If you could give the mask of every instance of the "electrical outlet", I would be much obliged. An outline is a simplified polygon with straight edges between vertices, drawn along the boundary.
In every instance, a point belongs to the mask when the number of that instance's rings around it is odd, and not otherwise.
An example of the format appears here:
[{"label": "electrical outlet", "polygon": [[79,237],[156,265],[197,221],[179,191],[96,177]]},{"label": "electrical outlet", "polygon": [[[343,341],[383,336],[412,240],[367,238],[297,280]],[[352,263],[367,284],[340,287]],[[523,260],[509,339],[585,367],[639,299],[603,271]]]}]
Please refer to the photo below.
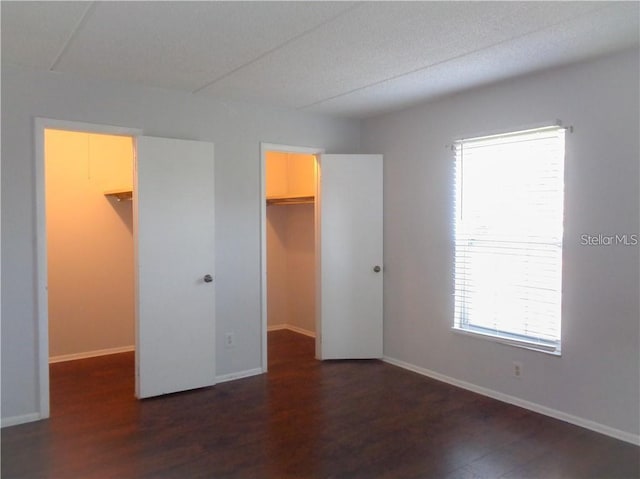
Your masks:
[{"label": "electrical outlet", "polygon": [[518,361],[514,361],[513,364],[513,376],[517,378],[518,378],[522,377],[523,371],[523,365],[522,363]]},{"label": "electrical outlet", "polygon": [[235,345],[235,340],[234,333],[230,332],[229,332],[225,334],[225,346],[228,350],[229,349],[233,348]]}]

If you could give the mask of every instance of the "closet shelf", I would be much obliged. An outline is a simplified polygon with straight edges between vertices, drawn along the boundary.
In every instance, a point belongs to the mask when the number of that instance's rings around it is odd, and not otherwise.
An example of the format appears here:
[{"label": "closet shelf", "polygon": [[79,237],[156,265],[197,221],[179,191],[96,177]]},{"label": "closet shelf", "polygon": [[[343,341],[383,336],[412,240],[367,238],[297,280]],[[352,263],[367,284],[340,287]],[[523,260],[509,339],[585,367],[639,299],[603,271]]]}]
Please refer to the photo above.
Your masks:
[{"label": "closet shelf", "polygon": [[132,200],[132,188],[121,188],[112,190],[104,191],[105,196],[114,198],[118,201],[128,200]]},{"label": "closet shelf", "polygon": [[303,204],[307,204],[314,203],[314,196],[304,196],[292,197],[288,196],[286,197],[267,197],[266,201],[267,205],[280,205]]}]

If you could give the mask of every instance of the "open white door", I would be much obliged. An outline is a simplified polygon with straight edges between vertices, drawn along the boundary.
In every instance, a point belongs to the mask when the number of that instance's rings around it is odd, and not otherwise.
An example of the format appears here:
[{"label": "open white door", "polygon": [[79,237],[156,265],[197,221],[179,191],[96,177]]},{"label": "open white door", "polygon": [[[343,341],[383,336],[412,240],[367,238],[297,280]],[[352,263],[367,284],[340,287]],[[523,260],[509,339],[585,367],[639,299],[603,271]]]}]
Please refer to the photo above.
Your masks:
[{"label": "open white door", "polygon": [[212,143],[149,137],[139,137],[137,141],[136,158],[135,216],[137,220],[136,242],[137,320],[136,343],[136,397],[143,398],[208,386],[215,384],[215,326],[214,263],[214,148]]},{"label": "open white door", "polygon": [[381,358],[383,354],[383,198],[382,155],[320,155],[318,190],[318,273],[319,322],[316,352],[319,359],[348,359]]}]

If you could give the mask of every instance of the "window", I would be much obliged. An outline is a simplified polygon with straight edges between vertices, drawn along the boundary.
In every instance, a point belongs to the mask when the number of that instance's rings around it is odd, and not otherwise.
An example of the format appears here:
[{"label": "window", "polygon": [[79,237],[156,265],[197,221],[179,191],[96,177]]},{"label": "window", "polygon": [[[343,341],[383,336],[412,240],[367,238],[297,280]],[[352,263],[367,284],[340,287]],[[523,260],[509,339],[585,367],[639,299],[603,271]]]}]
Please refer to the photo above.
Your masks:
[{"label": "window", "polygon": [[560,354],[561,294],[564,177],[564,128],[554,126],[499,135],[460,140],[455,145],[455,292],[454,329],[475,334],[487,336],[509,343],[556,354]]}]

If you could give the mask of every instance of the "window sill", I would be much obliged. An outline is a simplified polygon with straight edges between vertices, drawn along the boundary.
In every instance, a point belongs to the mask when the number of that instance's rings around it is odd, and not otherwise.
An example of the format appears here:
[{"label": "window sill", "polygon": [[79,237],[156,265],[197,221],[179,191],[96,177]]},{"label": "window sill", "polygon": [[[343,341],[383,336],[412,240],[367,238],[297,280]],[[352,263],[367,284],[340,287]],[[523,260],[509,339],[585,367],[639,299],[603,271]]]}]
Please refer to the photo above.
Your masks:
[{"label": "window sill", "polygon": [[519,348],[526,349],[547,354],[558,357],[562,357],[561,350],[556,350],[551,347],[523,341],[512,339],[505,337],[495,336],[490,334],[453,327],[451,330],[457,334],[495,342]]}]

